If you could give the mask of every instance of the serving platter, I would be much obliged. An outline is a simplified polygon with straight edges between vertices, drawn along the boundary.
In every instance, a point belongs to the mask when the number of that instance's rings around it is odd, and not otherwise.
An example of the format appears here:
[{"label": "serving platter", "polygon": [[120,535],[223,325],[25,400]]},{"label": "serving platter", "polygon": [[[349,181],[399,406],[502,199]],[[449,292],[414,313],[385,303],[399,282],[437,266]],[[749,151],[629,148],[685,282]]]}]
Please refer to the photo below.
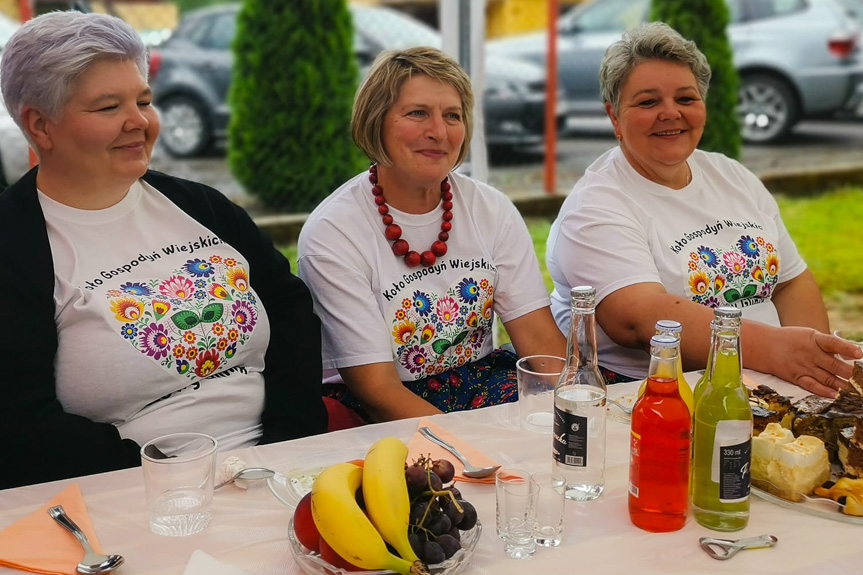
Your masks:
[{"label": "serving platter", "polygon": [[848,515],[843,512],[843,505],[829,498],[812,495],[799,494],[801,499],[798,503],[782,498],[752,484],[751,489],[752,494],[777,505],[800,512],[833,520],[852,524],[863,525],[863,516]]}]

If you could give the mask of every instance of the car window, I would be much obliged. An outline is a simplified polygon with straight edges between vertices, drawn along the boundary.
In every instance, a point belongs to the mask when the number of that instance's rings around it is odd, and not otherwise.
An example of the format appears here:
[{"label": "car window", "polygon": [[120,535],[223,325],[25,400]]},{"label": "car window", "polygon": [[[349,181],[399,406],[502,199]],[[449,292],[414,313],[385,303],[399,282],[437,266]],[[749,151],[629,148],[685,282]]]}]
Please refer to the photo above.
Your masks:
[{"label": "car window", "polygon": [[806,0],[745,0],[745,20],[759,20],[792,14],[806,9]]},{"label": "car window", "polygon": [[729,15],[729,23],[736,23],[740,22],[743,18],[743,13],[742,0],[727,0],[726,3],[728,9]]},{"label": "car window", "polygon": [[214,19],[209,33],[202,43],[202,47],[217,50],[229,50],[235,34],[236,15],[233,13],[223,13]]},{"label": "car window", "polygon": [[650,0],[604,0],[578,6],[562,17],[559,26],[562,33],[582,33],[623,31],[636,26],[645,21]]},{"label": "car window", "polygon": [[360,31],[369,38],[373,38],[387,49],[398,50],[416,46],[429,46],[438,48],[442,46],[441,37],[437,31],[418,21],[389,10],[371,8],[353,7],[351,11],[354,23],[354,29]]}]

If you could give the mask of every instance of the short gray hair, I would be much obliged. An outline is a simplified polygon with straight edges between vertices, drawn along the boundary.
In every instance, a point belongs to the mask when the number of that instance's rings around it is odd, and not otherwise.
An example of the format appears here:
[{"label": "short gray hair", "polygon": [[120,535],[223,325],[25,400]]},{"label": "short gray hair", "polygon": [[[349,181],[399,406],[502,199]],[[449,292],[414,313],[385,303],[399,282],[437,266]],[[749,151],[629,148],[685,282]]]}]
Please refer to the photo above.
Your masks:
[{"label": "short gray hair", "polygon": [[602,101],[611,104],[614,114],[618,113],[621,86],[632,71],[637,65],[650,60],[660,60],[678,63],[688,66],[695,77],[699,93],[702,99],[706,98],[711,76],[711,70],[706,58],[693,41],[685,39],[674,29],[662,22],[651,22],[642,24],[625,32],[620,40],[609,46],[602,61],[599,76]]},{"label": "short gray hair", "polygon": [[143,77],[147,79],[147,54],[140,36],[120,18],[102,14],[58,11],[44,14],[27,21],[14,33],[4,48],[0,62],[0,86],[7,109],[15,122],[21,127],[21,111],[26,106],[32,106],[53,119],[59,119],[63,108],[71,94],[75,80],[97,60],[108,59],[123,61],[133,60]]}]

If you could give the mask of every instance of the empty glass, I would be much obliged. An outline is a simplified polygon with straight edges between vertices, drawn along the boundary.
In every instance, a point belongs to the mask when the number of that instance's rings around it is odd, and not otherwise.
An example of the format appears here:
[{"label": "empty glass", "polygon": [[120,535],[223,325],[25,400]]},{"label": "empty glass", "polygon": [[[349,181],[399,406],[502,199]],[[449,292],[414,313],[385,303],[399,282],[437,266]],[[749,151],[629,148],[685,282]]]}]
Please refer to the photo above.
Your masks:
[{"label": "empty glass", "polygon": [[536,545],[534,534],[539,487],[527,472],[521,471],[499,473],[496,477],[496,503],[498,528],[503,537],[506,553],[509,557],[517,559],[529,559],[535,553]]},{"label": "empty glass", "polygon": [[517,369],[519,422],[521,427],[530,431],[551,434],[553,426],[554,396],[554,388],[566,363],[564,359],[556,356],[534,355],[519,359],[516,364]]},{"label": "empty glass", "polygon": [[547,472],[533,473],[532,478],[539,487],[537,502],[536,519],[534,530],[534,538],[537,544],[546,547],[555,547],[561,544],[565,514],[565,501],[564,490],[565,478],[558,470]]}]

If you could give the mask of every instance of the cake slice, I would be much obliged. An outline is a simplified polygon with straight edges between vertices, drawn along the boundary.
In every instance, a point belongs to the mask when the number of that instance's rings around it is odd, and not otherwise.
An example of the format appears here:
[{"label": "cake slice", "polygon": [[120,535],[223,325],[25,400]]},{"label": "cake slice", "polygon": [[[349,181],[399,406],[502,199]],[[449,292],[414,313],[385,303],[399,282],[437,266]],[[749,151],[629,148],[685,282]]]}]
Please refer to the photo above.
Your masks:
[{"label": "cake slice", "polygon": [[852,369],[852,374],[849,380],[849,382],[854,390],[855,390],[857,395],[863,396],[863,361],[858,360],[854,362]]},{"label": "cake slice", "polygon": [[838,456],[846,474],[847,475],[858,478],[863,478],[863,425],[858,422],[853,426],[846,427],[840,431],[838,439]]},{"label": "cake slice", "polygon": [[830,466],[827,452],[822,441],[817,438],[809,436],[801,436],[792,442],[776,445],[773,454],[772,460],[768,463],[767,470],[768,491],[790,501],[798,501],[802,499],[801,494],[808,495],[830,478]]},{"label": "cake slice", "polygon": [[816,437],[828,444],[828,437],[832,429],[831,420],[826,414],[832,405],[833,399],[823,397],[815,395],[807,395],[793,404],[791,410],[793,417],[791,428],[795,436],[807,435]]},{"label": "cake slice", "polygon": [[767,479],[767,469],[769,464],[773,459],[776,447],[794,441],[794,437],[791,431],[786,429],[776,422],[771,422],[757,435],[752,437],[751,452],[751,464],[750,471],[752,484],[767,491],[769,487],[764,483]]}]

